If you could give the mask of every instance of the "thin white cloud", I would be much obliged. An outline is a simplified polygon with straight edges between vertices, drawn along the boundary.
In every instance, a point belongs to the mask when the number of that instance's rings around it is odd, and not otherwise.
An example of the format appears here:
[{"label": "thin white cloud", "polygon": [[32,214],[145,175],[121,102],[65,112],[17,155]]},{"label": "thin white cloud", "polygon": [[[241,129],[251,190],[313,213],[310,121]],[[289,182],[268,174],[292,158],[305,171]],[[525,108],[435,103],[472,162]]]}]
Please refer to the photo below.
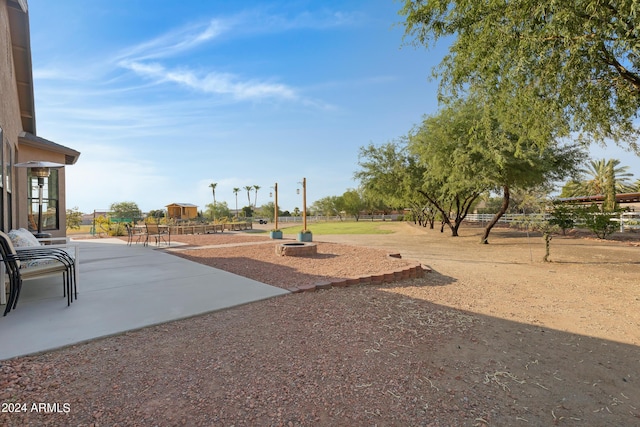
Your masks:
[{"label": "thin white cloud", "polygon": [[193,25],[183,29],[169,32],[156,38],[139,44],[127,49],[115,58],[116,62],[120,62],[121,60],[134,59],[138,61],[163,58],[176,55],[194,48],[217,37],[228,29],[228,25],[222,21],[217,19],[212,19],[207,25]]},{"label": "thin white cloud", "polygon": [[286,31],[310,29],[313,30],[322,30],[343,27],[350,27],[358,25],[366,19],[363,14],[356,12],[335,11],[326,9],[312,11],[303,11],[293,14],[288,15],[280,11],[273,13],[267,8],[263,8],[244,12],[228,20],[231,27],[236,35],[246,34],[267,33],[281,33]]},{"label": "thin white cloud", "polygon": [[301,97],[293,87],[280,83],[274,83],[264,79],[254,78],[245,78],[229,73],[210,72],[206,73],[196,72],[187,66],[171,67],[161,64],[162,59],[180,54],[216,39],[226,32],[237,37],[242,34],[273,33],[307,28],[312,29],[322,29],[353,24],[359,20],[358,14],[323,10],[315,13],[304,11],[289,17],[283,14],[272,14],[258,9],[230,17],[213,19],[206,24],[195,24],[182,29],[168,32],[160,36],[127,49],[115,58],[118,66],[131,71],[155,84],[166,83],[175,83],[193,90],[210,94],[227,95],[236,100],[249,100],[278,99],[294,101],[301,101],[304,105],[331,108],[323,103]]},{"label": "thin white cloud", "polygon": [[[280,11],[274,14],[254,9],[228,17],[217,17],[206,22],[174,29],[112,55],[97,52],[94,58],[73,62],[73,68],[53,57],[44,67],[34,69],[39,109],[48,113],[40,116],[39,129],[49,132],[45,136],[87,152],[94,151],[93,144],[112,144],[116,146],[170,135],[178,138],[185,128],[219,137],[232,133],[226,125],[234,115],[228,107],[240,102],[257,101],[282,102],[281,106],[304,107],[314,110],[336,110],[334,105],[303,95],[309,88],[297,88],[280,81],[278,76],[247,76],[226,72],[218,72],[213,68],[203,69],[201,63],[197,67],[189,65],[190,56],[184,54],[200,48],[211,48],[210,44],[229,38],[255,37],[261,34],[283,32],[306,28],[316,30],[349,24],[353,16],[325,12],[288,14]],[[56,123],[68,121],[68,116],[75,119],[55,133]],[[147,105],[145,100],[147,95],[163,101]],[[115,169],[128,169],[125,165],[116,163]],[[91,163],[84,154],[82,164]],[[85,135],[77,141],[73,135]],[[232,65],[227,63],[223,65],[227,70]],[[183,92],[175,93],[175,86]],[[141,176],[138,181],[145,182]]]},{"label": "thin white cloud", "polygon": [[120,65],[133,71],[143,77],[161,82],[173,82],[205,93],[229,95],[238,100],[276,98],[294,100],[299,98],[294,89],[283,84],[263,82],[254,80],[242,80],[238,77],[228,73],[218,73],[212,72],[200,77],[195,72],[184,69],[167,69],[159,63],[143,63],[135,61],[127,62],[122,61]]}]

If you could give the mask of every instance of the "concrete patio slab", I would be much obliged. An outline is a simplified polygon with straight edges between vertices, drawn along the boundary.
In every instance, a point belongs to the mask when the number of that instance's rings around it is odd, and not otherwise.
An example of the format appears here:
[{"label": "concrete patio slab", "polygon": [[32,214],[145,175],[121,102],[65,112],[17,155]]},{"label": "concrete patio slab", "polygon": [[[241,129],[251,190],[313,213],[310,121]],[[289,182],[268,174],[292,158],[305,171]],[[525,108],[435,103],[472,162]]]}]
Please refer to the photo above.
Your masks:
[{"label": "concrete patio slab", "polygon": [[79,246],[79,266],[78,299],[68,306],[62,295],[62,278],[54,277],[24,282],[18,306],[5,317],[0,317],[0,360],[49,350],[84,341],[209,312],[289,293],[288,291],[171,255],[154,247],[130,246],[118,239],[74,240]]}]

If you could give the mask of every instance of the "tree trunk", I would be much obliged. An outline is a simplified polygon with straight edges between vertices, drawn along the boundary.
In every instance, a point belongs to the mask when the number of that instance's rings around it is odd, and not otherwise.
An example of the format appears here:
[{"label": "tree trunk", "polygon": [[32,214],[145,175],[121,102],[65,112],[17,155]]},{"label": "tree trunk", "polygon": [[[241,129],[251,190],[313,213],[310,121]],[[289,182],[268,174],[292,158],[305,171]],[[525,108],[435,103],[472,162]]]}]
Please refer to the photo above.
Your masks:
[{"label": "tree trunk", "polygon": [[456,222],[452,227],[450,224],[451,230],[451,236],[453,237],[457,237],[459,236],[458,231],[460,224],[460,222]]},{"label": "tree trunk", "polygon": [[550,250],[550,244],[552,237],[552,236],[551,232],[547,231],[544,232],[545,248],[545,254],[543,258],[544,263],[545,262],[549,262]]},{"label": "tree trunk", "polygon": [[491,230],[499,220],[506,212],[509,206],[510,198],[509,186],[505,185],[503,188],[503,201],[500,209],[494,216],[490,222],[486,226],[480,243],[488,244],[488,238]]}]

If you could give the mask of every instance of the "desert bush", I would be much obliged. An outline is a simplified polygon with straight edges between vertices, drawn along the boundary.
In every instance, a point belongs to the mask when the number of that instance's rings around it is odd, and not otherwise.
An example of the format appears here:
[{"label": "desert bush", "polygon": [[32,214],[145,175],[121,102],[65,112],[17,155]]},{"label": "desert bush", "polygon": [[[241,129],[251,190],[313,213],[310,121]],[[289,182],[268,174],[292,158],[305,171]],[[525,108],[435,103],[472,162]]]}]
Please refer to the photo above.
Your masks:
[{"label": "desert bush", "polygon": [[620,211],[616,210],[611,212],[602,212],[599,206],[595,204],[588,207],[582,208],[577,211],[580,218],[584,223],[585,227],[592,231],[598,238],[605,239],[609,235],[613,233],[619,229],[619,224],[612,220],[620,217]]},{"label": "desert bush", "polygon": [[576,211],[577,207],[574,205],[566,204],[555,202],[553,205],[553,210],[551,213],[552,216],[549,220],[549,224],[557,226],[561,230],[563,235],[565,235],[567,230],[574,228],[576,223]]}]

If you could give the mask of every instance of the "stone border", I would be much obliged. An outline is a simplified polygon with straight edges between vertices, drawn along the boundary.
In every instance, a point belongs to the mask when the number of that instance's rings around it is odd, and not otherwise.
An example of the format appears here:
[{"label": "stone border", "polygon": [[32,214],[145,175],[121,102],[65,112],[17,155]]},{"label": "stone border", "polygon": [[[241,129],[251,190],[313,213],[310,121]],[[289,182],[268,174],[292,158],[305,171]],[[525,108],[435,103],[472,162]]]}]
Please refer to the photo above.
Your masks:
[{"label": "stone border", "polygon": [[[310,292],[334,288],[339,288],[358,285],[379,285],[383,283],[389,283],[403,280],[423,277],[425,273],[433,271],[428,267],[423,265],[419,262],[415,261],[413,265],[395,270],[382,273],[354,278],[346,278],[323,281],[308,285],[302,285],[295,287],[287,288],[291,293]],[[400,254],[394,253],[387,256],[398,259],[401,258]]]},{"label": "stone border", "polygon": [[317,254],[317,243],[301,242],[283,242],[275,245],[275,253],[280,256],[299,257],[311,257]]}]

